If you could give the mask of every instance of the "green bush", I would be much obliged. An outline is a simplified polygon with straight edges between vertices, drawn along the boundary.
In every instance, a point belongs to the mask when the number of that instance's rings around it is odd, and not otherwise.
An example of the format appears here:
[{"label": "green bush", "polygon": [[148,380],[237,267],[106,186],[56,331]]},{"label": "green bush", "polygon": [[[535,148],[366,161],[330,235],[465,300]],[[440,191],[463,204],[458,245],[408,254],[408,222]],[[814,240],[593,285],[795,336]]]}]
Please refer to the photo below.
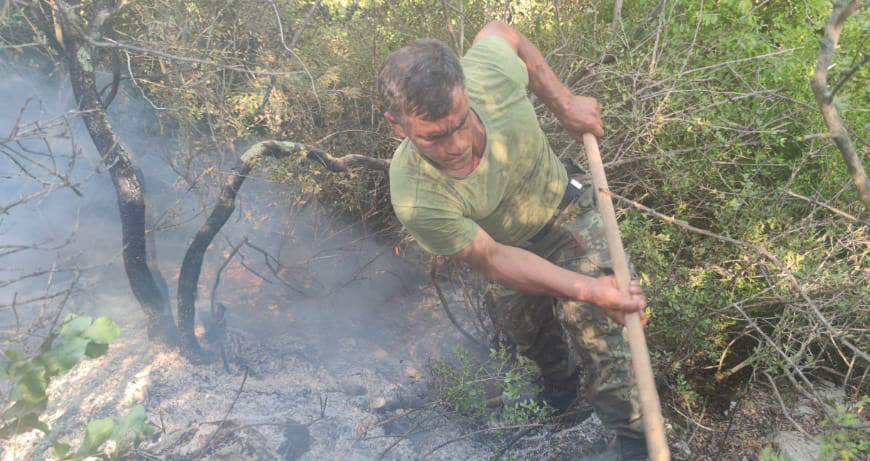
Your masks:
[{"label": "green bush", "polygon": [[32,357],[24,357],[17,351],[10,349],[3,351],[8,361],[0,370],[0,379],[7,381],[12,385],[8,400],[12,404],[3,411],[1,420],[0,439],[35,429],[48,433],[50,428],[38,418],[45,410],[48,402],[47,389],[51,379],[73,368],[82,357],[96,358],[106,353],[109,344],[119,336],[119,329],[115,322],[106,317],[93,318],[68,313],[59,335],[52,332],[42,343],[38,354]]},{"label": "green bush", "polygon": [[822,445],[820,459],[833,459],[843,461],[847,461],[855,459],[866,459],[870,454],[870,429],[862,419],[860,414],[870,411],[870,397],[866,395],[851,405],[837,405],[834,414],[823,421]]},{"label": "green bush", "polygon": [[[145,423],[146,415],[144,408],[140,405],[136,405],[127,415],[114,419],[110,417],[92,421],[87,425],[84,437],[78,450],[73,453],[70,445],[59,442],[53,443],[53,454],[62,460],[77,461],[92,457],[108,460],[116,460],[138,447],[143,440],[154,433],[156,428]],[[112,447],[108,454],[106,452],[110,443]]]},{"label": "green bush", "polygon": [[[51,436],[50,427],[40,419],[48,404],[47,390],[51,379],[73,368],[83,357],[96,358],[105,354],[110,343],[119,337],[120,331],[116,323],[107,317],[92,318],[68,313],[59,334],[52,333],[45,338],[35,356],[26,357],[11,348],[3,351],[8,362],[0,369],[0,378],[10,384],[9,401],[11,405],[4,409],[1,418],[0,439],[7,439],[15,435],[37,429]],[[105,418],[92,421],[87,425],[84,438],[78,450],[72,453],[69,444],[54,441],[53,454],[63,460],[82,460],[89,457],[105,459],[117,459],[139,445],[144,438],[152,434],[156,428],[145,423],[145,409],[137,404],[127,415],[117,418]],[[112,447],[106,454],[110,442]]]},{"label": "green bush", "polygon": [[429,367],[430,381],[438,402],[457,414],[468,417],[493,427],[540,423],[550,416],[551,410],[537,399],[542,389],[534,383],[540,372],[533,363],[521,356],[517,355],[502,342],[496,347],[490,349],[488,360],[482,360],[474,357],[469,350],[461,346],[455,347],[454,356],[450,360],[442,359],[431,363]]}]

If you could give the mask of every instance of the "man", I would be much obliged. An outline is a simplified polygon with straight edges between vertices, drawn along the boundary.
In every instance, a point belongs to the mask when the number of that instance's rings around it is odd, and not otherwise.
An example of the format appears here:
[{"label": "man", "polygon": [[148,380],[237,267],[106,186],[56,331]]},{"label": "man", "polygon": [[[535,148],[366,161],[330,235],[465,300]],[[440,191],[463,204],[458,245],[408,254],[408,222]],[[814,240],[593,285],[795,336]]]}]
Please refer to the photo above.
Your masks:
[{"label": "man", "polygon": [[394,154],[390,169],[391,198],[398,218],[426,251],[464,262],[496,283],[486,298],[491,317],[517,345],[519,351],[539,364],[547,388],[558,389],[577,385],[569,359],[569,346],[579,356],[587,374],[586,395],[604,423],[618,435],[601,459],[646,459],[644,434],[630,376],[630,361],[621,326],[626,312],[642,312],[647,302],[637,280],[630,283],[629,296],[622,295],[612,277],[605,275],[610,264],[599,215],[591,204],[591,186],[579,191],[546,141],[526,92],[527,88],[548,106],[571,136],[579,140],[586,131],[602,137],[603,128],[596,99],[575,95],[560,82],[539,51],[527,38],[500,20],[485,25],[461,62],[442,42],[421,39],[388,55],[378,80],[387,120],[398,135],[405,138]]}]

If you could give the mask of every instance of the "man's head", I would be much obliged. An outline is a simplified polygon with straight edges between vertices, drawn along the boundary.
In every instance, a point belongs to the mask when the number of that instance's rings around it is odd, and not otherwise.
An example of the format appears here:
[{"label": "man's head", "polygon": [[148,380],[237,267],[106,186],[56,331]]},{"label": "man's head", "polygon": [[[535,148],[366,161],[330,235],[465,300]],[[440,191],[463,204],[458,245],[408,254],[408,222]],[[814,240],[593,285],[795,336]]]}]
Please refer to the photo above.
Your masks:
[{"label": "man's head", "polygon": [[458,59],[451,49],[442,42],[434,39],[420,39],[389,54],[384,63],[379,75],[379,89],[385,112],[398,120],[407,115],[413,115],[428,121],[432,121],[442,118],[450,111],[451,97],[455,88],[464,88],[464,75]]},{"label": "man's head", "polygon": [[437,167],[448,173],[464,175],[472,160],[472,127],[474,119],[465,90],[463,72],[457,57],[444,43],[437,40],[428,39],[416,41],[390,54],[383,65],[379,78],[380,95],[385,105],[385,118],[398,135],[409,138],[421,154],[428,159]]}]

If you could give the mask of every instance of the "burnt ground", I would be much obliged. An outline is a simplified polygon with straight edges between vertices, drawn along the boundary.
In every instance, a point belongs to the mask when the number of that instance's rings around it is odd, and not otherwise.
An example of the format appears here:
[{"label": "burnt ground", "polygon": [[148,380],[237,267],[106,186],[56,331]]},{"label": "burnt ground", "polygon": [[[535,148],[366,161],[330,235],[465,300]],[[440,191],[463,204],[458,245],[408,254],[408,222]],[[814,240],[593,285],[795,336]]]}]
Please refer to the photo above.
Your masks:
[{"label": "burnt ground", "polygon": [[[58,434],[69,434],[60,440],[77,445],[87,421],[124,412],[138,402],[146,407],[150,423],[160,428],[154,439],[144,444],[140,456],[147,459],[488,459],[519,431],[479,432],[481,426],[426,403],[424,383],[427,363],[462,341],[445,317],[432,289],[419,286],[377,302],[377,306],[322,307],[319,303],[251,312],[230,311],[228,337],[229,373],[219,359],[206,365],[192,365],[175,351],[150,345],[142,333],[143,319],[121,318],[122,338],[113,343],[106,357],[86,361],[51,383],[50,406],[45,419]],[[542,444],[553,445],[549,453],[559,452],[557,441],[571,451],[601,443],[605,433],[595,418],[557,430],[526,432],[524,440],[512,440],[511,452],[523,459],[540,458]],[[45,459],[50,446],[38,431],[16,438],[3,452],[4,459]],[[416,401],[403,408],[401,402],[382,412],[381,406],[411,392],[419,392],[424,408]],[[114,302],[116,309],[135,311],[135,305],[117,306],[118,297],[107,293],[98,302]]]}]

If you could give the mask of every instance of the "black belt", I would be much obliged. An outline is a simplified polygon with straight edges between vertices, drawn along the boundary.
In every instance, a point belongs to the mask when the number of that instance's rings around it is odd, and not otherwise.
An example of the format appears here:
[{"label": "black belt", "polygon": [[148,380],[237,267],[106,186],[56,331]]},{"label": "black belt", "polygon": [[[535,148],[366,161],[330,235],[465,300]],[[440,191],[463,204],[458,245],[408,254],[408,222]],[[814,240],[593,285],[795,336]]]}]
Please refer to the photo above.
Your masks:
[{"label": "black belt", "polygon": [[567,208],[569,204],[579,197],[583,188],[583,184],[572,178],[569,181],[562,199],[553,215],[543,227],[535,235],[528,239],[529,242],[536,243],[545,237],[549,232],[562,212]]}]

